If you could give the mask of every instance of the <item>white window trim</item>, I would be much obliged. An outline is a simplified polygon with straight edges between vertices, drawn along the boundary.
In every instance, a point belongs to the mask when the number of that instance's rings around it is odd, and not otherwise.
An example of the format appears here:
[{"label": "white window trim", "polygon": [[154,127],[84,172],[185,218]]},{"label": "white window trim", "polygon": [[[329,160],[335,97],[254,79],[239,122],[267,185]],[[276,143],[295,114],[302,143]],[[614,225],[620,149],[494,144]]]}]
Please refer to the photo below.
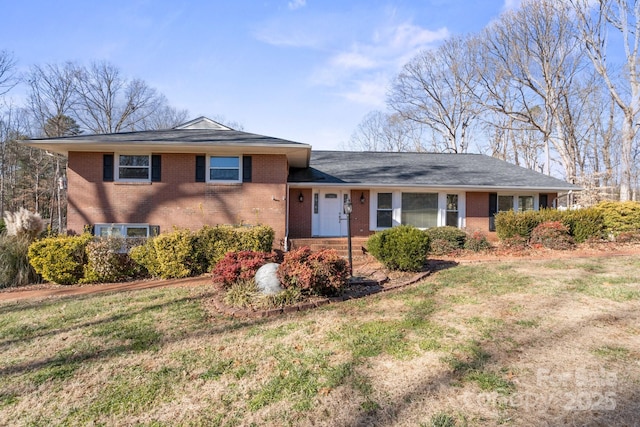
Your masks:
[{"label": "white window trim", "polygon": [[[514,212],[519,212],[519,197],[528,196],[533,196],[533,211],[539,211],[539,193],[524,193],[497,193],[496,204],[497,200],[500,196],[509,196],[513,197],[513,206],[512,208]],[[497,211],[497,205],[496,208]]]},{"label": "white window trim", "polygon": [[447,194],[458,194],[458,228],[464,228],[466,225],[465,217],[466,217],[466,192],[426,189],[425,190],[412,188],[395,189],[386,189],[372,190],[369,197],[370,205],[370,231],[382,231],[388,229],[388,227],[378,227],[377,222],[377,197],[378,193],[392,193],[392,228],[401,225],[402,211],[402,193],[421,193],[438,194],[438,203],[437,226],[442,226],[446,225],[446,198]]},{"label": "white window trim", "polygon": [[94,225],[94,235],[98,237],[110,237],[110,235],[105,236],[101,236],[101,228],[107,228],[111,229],[118,228],[120,229],[120,236],[117,237],[126,238],[134,238],[127,236],[126,232],[128,228],[145,228],[147,233],[146,237],[150,237],[150,224],[144,223],[98,223]]},{"label": "white window trim", "polygon": [[[114,181],[119,182],[151,182],[152,168],[152,160],[150,154],[133,154],[124,153],[115,155],[114,170]],[[148,178],[146,179],[121,178],[119,173],[120,167],[120,155],[133,156],[144,156],[148,157],[149,166],[148,167]]]},{"label": "white window trim", "polygon": [[[206,168],[205,172],[206,176],[206,182],[209,183],[219,184],[242,183],[243,181],[243,155],[213,155],[211,154],[206,156]],[[233,157],[238,157],[238,180],[212,180],[210,177],[211,166],[210,165],[211,158],[215,158],[218,157],[226,157],[224,158]]]}]

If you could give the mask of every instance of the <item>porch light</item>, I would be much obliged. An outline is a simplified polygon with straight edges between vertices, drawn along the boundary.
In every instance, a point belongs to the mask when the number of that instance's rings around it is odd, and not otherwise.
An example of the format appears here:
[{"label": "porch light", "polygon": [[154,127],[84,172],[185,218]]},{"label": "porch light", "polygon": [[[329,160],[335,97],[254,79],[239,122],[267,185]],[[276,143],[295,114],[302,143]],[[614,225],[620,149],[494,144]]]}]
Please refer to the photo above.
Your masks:
[{"label": "porch light", "polygon": [[298,200],[301,204],[304,200],[304,197],[302,193],[303,192],[299,192]]},{"label": "porch light", "polygon": [[344,203],[343,208],[344,212],[347,216],[347,227],[348,249],[349,275],[352,276],[353,274],[352,250],[351,231],[351,215],[353,208],[350,198],[348,198]]},{"label": "porch light", "polygon": [[365,198],[364,194],[362,191],[360,198],[360,203],[363,204],[364,204],[366,199]]}]

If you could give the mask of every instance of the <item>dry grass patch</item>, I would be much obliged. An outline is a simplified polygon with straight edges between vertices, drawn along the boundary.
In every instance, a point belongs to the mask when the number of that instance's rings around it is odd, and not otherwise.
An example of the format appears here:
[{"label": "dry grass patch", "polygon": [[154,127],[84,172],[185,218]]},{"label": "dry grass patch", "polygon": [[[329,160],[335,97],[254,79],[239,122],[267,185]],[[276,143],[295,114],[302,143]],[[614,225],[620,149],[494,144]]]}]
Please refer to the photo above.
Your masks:
[{"label": "dry grass patch", "polygon": [[439,426],[550,425],[632,425],[640,416],[637,403],[640,399],[640,294],[634,277],[640,277],[640,262],[631,257],[486,263],[448,268],[409,288],[275,318],[243,320],[220,317],[207,303],[213,291],[207,287],[144,290],[136,292],[0,304],[0,418],[8,425],[278,425],[350,426],[357,425]]}]

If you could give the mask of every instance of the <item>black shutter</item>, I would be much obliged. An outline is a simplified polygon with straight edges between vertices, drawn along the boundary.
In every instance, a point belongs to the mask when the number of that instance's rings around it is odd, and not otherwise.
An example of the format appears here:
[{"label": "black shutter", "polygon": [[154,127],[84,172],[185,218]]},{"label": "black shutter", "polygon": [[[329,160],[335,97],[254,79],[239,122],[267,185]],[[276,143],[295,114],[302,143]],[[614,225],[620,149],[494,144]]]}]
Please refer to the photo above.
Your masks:
[{"label": "black shutter", "polygon": [[149,228],[149,237],[154,237],[159,235],[160,233],[160,226],[158,225],[150,225]]},{"label": "black shutter", "polygon": [[152,155],[151,158],[151,181],[154,182],[160,182],[161,180],[161,155]]},{"label": "black shutter", "polygon": [[112,182],[114,179],[114,154],[103,154],[103,181],[108,182]]},{"label": "black shutter", "polygon": [[489,193],[489,213],[488,211],[489,219],[489,231],[494,231],[496,230],[495,223],[495,215],[497,212],[497,193]]},{"label": "black shutter", "polygon": [[196,182],[205,182],[206,180],[205,156],[196,156],[195,161],[196,159],[195,181]]},{"label": "black shutter", "polygon": [[549,207],[548,202],[548,194],[540,194],[539,197],[539,208],[547,208]]},{"label": "black shutter", "polygon": [[252,157],[250,156],[243,156],[243,163],[242,178],[243,182],[251,182],[252,180]]}]

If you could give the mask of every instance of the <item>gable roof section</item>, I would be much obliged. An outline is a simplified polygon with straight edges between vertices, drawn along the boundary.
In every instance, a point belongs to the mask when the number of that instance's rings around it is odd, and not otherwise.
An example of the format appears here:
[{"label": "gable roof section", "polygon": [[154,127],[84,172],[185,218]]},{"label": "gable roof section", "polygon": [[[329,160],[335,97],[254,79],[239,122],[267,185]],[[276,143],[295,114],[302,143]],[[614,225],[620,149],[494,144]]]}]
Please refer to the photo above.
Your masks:
[{"label": "gable roof section", "polygon": [[83,152],[154,153],[160,154],[164,153],[229,154],[286,154],[291,166],[305,168],[308,164],[311,149],[310,145],[277,138],[234,130],[208,119],[201,117],[172,129],[72,136],[68,137],[25,140],[23,144],[64,155],[72,151]]},{"label": "gable roof section", "polygon": [[414,186],[438,188],[476,188],[500,190],[535,190],[558,191],[579,190],[579,188],[562,180],[511,164],[499,159],[479,154],[407,153],[372,152],[312,151],[309,168],[292,168],[288,181],[294,186],[298,184],[329,185],[348,185],[352,187],[410,187]]}]

